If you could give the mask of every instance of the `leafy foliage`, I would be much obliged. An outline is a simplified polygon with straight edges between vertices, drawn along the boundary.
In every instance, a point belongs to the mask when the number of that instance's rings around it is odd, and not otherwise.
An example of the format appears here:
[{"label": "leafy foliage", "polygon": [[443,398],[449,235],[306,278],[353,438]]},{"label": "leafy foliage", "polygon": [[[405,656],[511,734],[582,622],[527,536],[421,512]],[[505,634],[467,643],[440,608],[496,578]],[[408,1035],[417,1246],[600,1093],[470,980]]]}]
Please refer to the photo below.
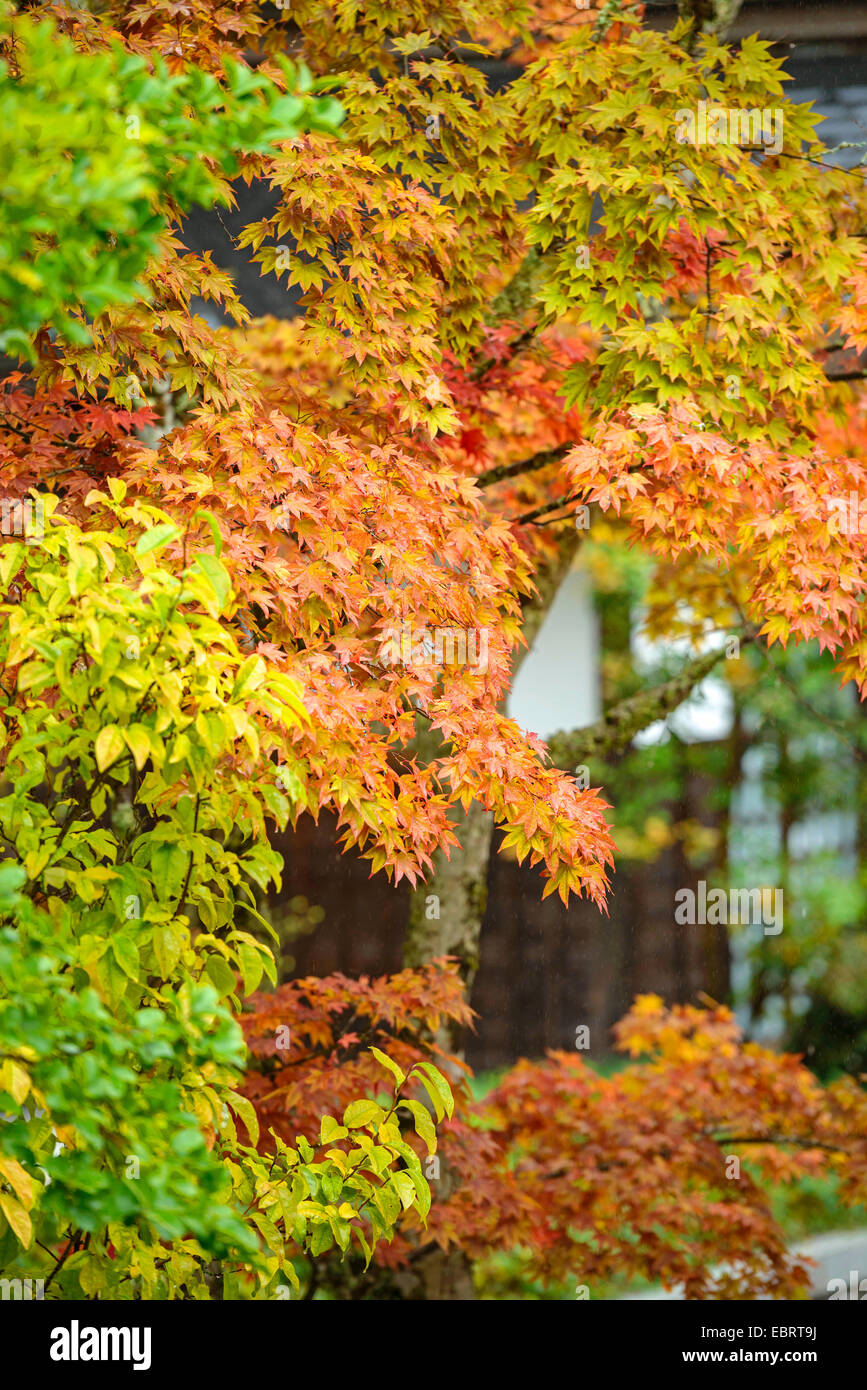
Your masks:
[{"label": "leafy foliage", "polygon": [[279,71],[284,93],[268,78],[227,57],[224,86],[210,73],[193,69],[171,76],[160,58],[152,66],[117,42],[99,42],[85,56],[49,21],[38,22],[26,16],[6,16],[0,28],[0,120],[19,137],[5,142],[2,168],[6,230],[0,250],[0,350],[31,355],[31,335],[52,326],[75,342],[88,343],[87,327],[69,309],[79,306],[94,317],[111,305],[132,301],[143,288],[138,278],[155,252],[166,225],[157,205],[169,193],[179,207],[225,199],[224,186],[210,160],[229,178],[238,172],[240,151],[264,151],[304,129],[335,129],[342,113],[333,98],[309,96],[310,75],[282,60]]},{"label": "leafy foliage", "polygon": [[[282,1277],[297,1285],[292,1255],[357,1241],[368,1256],[406,1208],[430,1204],[422,1177],[407,1190],[404,1169],[418,1176],[418,1164],[393,1127],[390,1110],[360,1098],[346,1108],[343,1122],[360,1133],[349,1157],[279,1142],[267,1166],[252,1146],[259,1136],[255,1115],[239,1090],[246,1050],[233,1011],[275,965],[270,951],[237,923],[240,913],[256,916],[254,888],[279,878],[280,861],[268,846],[265,817],[284,825],[291,806],[268,757],[305,714],[295,683],[254,654],[245,654],[220,618],[235,606],[227,571],[212,550],[197,550],[177,575],[168,556],[191,541],[165,514],[143,504],[124,505],[124,485],[113,480],[110,492],[85,499],[94,522],[86,532],[60,514],[57,497],[40,497],[42,533],[0,547],[3,722],[0,834],[11,858],[0,865],[4,924],[0,938],[0,1105],[5,1119],[1,1162],[4,1265],[44,1268],[41,1252],[66,1242],[50,1274],[62,1296],[210,1296],[204,1270],[211,1254],[227,1262],[220,1276],[250,1294]],[[247,1128],[250,1143],[242,1144],[234,1116]],[[210,541],[213,517],[199,516]],[[324,1124],[321,1146],[335,1138]]]},{"label": "leafy foliage", "polygon": [[[94,477],[120,476],[146,501],[158,496],[182,526],[203,503],[215,514],[250,636],[302,683],[314,721],[294,735],[286,777],[305,785],[305,808],[334,807],[349,841],[396,878],[415,879],[452,840],[448,806],[475,799],[494,812],[507,850],[542,866],[564,901],[577,890],[603,903],[612,848],[599,795],[545,764],[543,747],[500,712],[534,571],[569,549],[562,504],[617,506],[658,555],[666,615],[691,602],[697,623],[720,624],[739,609],[770,638],[813,637],[839,653],[843,675],[863,679],[859,537],[828,530],[827,492],[858,485],[860,460],[821,454],[817,400],[829,349],[824,328],[844,300],[840,331],[858,346],[863,192],[852,173],[827,166],[812,117],[780,96],[779,64],[758,41],[728,51],[706,35],[687,48],[683,28],[659,35],[632,19],[560,29],[508,92],[491,94],[457,42],[469,23],[526,38],[529,11],[505,5],[495,16],[454,4],[392,45],[388,8],[366,7],[363,22],[313,1],[292,11],[312,73],[341,92],[343,141],[307,135],[274,153],[244,155],[243,175],[266,177],[279,196],[275,211],[240,235],[263,266],[301,288],[304,319],[288,328],[250,328],[225,275],[166,236],[143,277],[153,298],[112,309],[89,324],[91,343],[47,346],[10,412],[5,469],[14,488],[44,487],[56,468],[52,445],[28,446],[61,416],[64,448],[89,399],[101,402],[104,433],[90,453],[74,450],[63,493],[82,501]],[[183,68],[185,33],[203,71],[222,72],[232,43],[259,42],[269,71],[280,31],[245,12],[236,30],[208,8],[185,17],[178,37],[160,5],[111,13],[126,44]],[[743,110],[763,92],[778,102],[787,146],[678,142],[678,103],[708,101]],[[488,664],[383,659],[388,643],[405,630],[486,635]],[[164,378],[182,414],[178,427],[147,447],[127,447],[131,407]],[[194,294],[218,300],[241,324],[231,342],[190,311]],[[600,231],[591,226],[594,195],[607,189]],[[69,21],[72,36],[90,46],[92,24]],[[576,262],[576,248],[589,247],[590,275]],[[842,411],[850,386],[825,399]]]},{"label": "leafy foliage", "polygon": [[[638,1061],[604,1079],[575,1054],[553,1053],[542,1063],[520,1061],[481,1102],[473,1099],[463,1064],[444,1056],[432,1037],[444,1018],[467,1021],[455,965],[446,961],[378,980],[301,979],[256,999],[244,1026],[255,1061],[246,1092],[277,1133],[296,1127],[315,1132],[317,1110],[371,1081],[374,1039],[405,1067],[431,1056],[460,1076],[455,1112],[443,1127],[428,1230],[413,1218],[377,1259],[395,1274],[413,1265],[424,1252],[461,1250],[477,1262],[480,1281],[492,1280],[498,1253],[519,1252],[523,1277],[557,1287],[577,1281],[593,1290],[616,1275],[684,1286],[687,1298],[803,1297],[809,1272],[786,1248],[786,1240],[767,1203],[766,1187],[822,1174],[835,1175],[845,1201],[863,1204],[867,1189],[864,1091],[848,1077],[824,1090],[800,1061],[742,1041],[731,1013],[724,1008],[665,1007],[656,996],[642,996],[616,1030],[618,1047]],[[428,1127],[440,1113],[435,1087],[421,1108],[407,1099],[399,1115],[421,1156]],[[345,1275],[336,1266],[327,1273],[338,1291]]]},{"label": "leafy foliage", "polygon": [[[255,931],[257,894],[280,876],[267,831],[328,807],[374,869],[415,884],[455,842],[453,808],[476,801],[495,816],[506,852],[543,867],[549,891],[604,903],[613,848],[600,792],[583,787],[503,711],[527,610],[570,564],[579,543],[571,507],[619,517],[605,534],[638,542],[650,562],[650,631],[696,638],[711,626],[817,642],[865,689],[863,532],[828,525],[828,501],[864,484],[860,380],[826,383],[836,353],[848,361],[865,346],[864,178],[830,166],[811,113],[785,100],[779,63],[758,40],[731,50],[682,26],[661,35],[612,4],[585,16],[557,0],[389,4],[297,0],[290,23],[242,0],[112,0],[98,12],[44,3],[32,17],[5,17],[0,102],[9,122],[28,122],[38,100],[47,119],[6,155],[10,228],[0,252],[4,345],[28,366],[7,376],[0,399],[0,463],[6,500],[43,510],[45,531],[0,546],[3,763],[0,828],[10,858],[0,944],[5,1257],[43,1259],[62,1296],[249,1297],[314,1283],[322,1255],[396,1267],[430,1244],[473,1256],[520,1247],[540,1279],[604,1278],[620,1265],[709,1297],[748,1287],[787,1297],[804,1287],[753,1180],[725,1187],[724,1153],[748,1141],[756,1169],[778,1178],[836,1163],[848,1195],[863,1198],[863,1092],[848,1082],[822,1092],[799,1063],[741,1043],[725,1010],[672,1012],[641,1000],[621,1028],[623,1044],[651,1058],[604,1082],[571,1056],[521,1066],[479,1107],[458,1081],[458,1111],[436,1064],[462,1075],[431,1039],[441,1023],[468,1021],[455,970],[405,972],[393,981],[296,981],[257,998],[243,1023],[257,1067],[241,1081],[240,1002],[276,975]],[[301,321],[251,324],[227,273],[183,247],[182,220],[192,198],[232,205],[231,178],[267,180],[276,204],[238,237],[262,269],[301,290]],[[678,140],[678,112],[704,101],[736,111],[772,98],[782,118],[783,144]],[[412,632],[484,635],[485,661],[452,660]],[[448,1191],[432,1204],[423,1167],[436,1137],[430,1109],[445,1126]],[[475,62],[494,45],[525,66],[517,82],[492,92]],[[45,1047],[15,975],[58,1009]],[[156,1201],[184,1157],[197,1192],[182,1207]],[[152,1168],[133,1194],[119,1169],[138,1144]],[[213,329],[195,306],[214,304],[237,326]],[[288,38],[314,79],[280,59]]]},{"label": "leafy foliage", "polygon": [[[140,1226],[154,1244],[194,1231],[205,1249],[230,1241],[254,1252],[239,1217],[224,1205],[224,1176],[189,1105],[189,1088],[171,1077],[202,1070],[235,1078],[244,1060],[243,1036],[210,985],[189,983],[176,992],[170,1009],[150,1006],[128,1011],[110,1010],[93,985],[76,983],[80,957],[67,917],[59,922],[5,889],[3,917],[15,924],[2,928],[0,1027],[5,1058],[1,1083],[6,1111],[0,1174],[8,1185],[0,1203],[6,1223],[2,1249],[4,1267],[17,1257],[16,1237],[24,1251],[31,1249],[35,1231],[58,1231],[65,1221],[90,1236],[108,1223]],[[0,867],[5,885],[24,881],[24,870],[7,862]]]}]

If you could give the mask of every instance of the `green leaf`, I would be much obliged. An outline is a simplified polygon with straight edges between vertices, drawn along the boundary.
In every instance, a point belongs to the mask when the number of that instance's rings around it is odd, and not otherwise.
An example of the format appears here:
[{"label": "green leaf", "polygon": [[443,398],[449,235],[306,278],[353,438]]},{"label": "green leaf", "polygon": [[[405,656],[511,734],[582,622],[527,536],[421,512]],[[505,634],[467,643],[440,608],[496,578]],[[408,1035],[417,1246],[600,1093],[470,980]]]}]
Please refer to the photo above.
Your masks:
[{"label": "green leaf", "polygon": [[[454,1099],[448,1082],[441,1072],[430,1063],[421,1063],[416,1065],[425,1075],[422,1079],[432,1099],[437,1096],[446,1115],[451,1119],[454,1111]],[[431,1085],[427,1084],[425,1077],[429,1079]]]},{"label": "green leaf", "polygon": [[3,544],[0,548],[0,585],[6,590],[23,562],[25,553],[25,547],[23,543],[17,542]]},{"label": "green leaf", "polygon": [[139,978],[140,963],[138,948],[128,935],[112,936],[111,943],[112,952],[119,966],[130,979],[135,980]]},{"label": "green leaf", "polygon": [[126,744],[121,730],[115,725],[107,725],[98,734],[95,743],[95,757],[98,770],[103,772],[117,761],[126,752]]},{"label": "green leaf", "polygon": [[136,556],[141,557],[164,547],[181,535],[180,529],[173,523],[162,523],[148,530],[141,535],[136,545]]},{"label": "green leaf", "polygon": [[99,1293],[105,1288],[108,1276],[108,1272],[105,1266],[97,1256],[83,1261],[76,1271],[82,1291],[89,1297]]},{"label": "green leaf", "polygon": [[163,901],[179,892],[185,878],[190,856],[175,843],[163,842],[154,849],[151,856],[151,866],[154,878],[154,885]]},{"label": "green leaf", "polygon": [[213,955],[208,958],[206,966],[206,973],[217,989],[220,997],[232,994],[237,987],[235,974],[222,956]]},{"label": "green leaf", "polygon": [[250,1213],[250,1218],[264,1237],[269,1249],[273,1251],[282,1251],[283,1241],[277,1228],[267,1216],[256,1210]]},{"label": "green leaf", "polygon": [[416,1131],[425,1143],[429,1154],[434,1154],[437,1144],[435,1127],[428,1110],[421,1102],[412,1100],[402,1100],[401,1105],[409,1109],[412,1114]]},{"label": "green leaf", "polygon": [[27,873],[23,866],[10,860],[0,862],[0,901],[6,900],[16,894],[27,880]]},{"label": "green leaf", "polygon": [[254,654],[247,658],[239,669],[233,687],[230,698],[233,702],[242,699],[251,691],[261,685],[266,673],[265,663],[260,656]]},{"label": "green leaf", "polygon": [[384,1217],[387,1229],[393,1227],[402,1212],[402,1201],[390,1182],[379,1187],[374,1193],[373,1201]]},{"label": "green leaf", "polygon": [[204,519],[210,528],[217,557],[219,558],[222,553],[223,542],[218,523],[213,513],[207,509],[199,508],[194,513],[193,519]]},{"label": "green leaf", "polygon": [[331,1246],[333,1239],[332,1233],[329,1225],[326,1221],[322,1221],[315,1228],[310,1245],[311,1254],[315,1256],[322,1254]]},{"label": "green leaf", "polygon": [[329,1223],[338,1245],[342,1251],[346,1251],[349,1245],[351,1237],[351,1227],[347,1221],[336,1216],[329,1216]]},{"label": "green leaf", "polygon": [[417,1198],[416,1205],[424,1222],[430,1210],[431,1202],[430,1188],[422,1173],[414,1170],[409,1170],[408,1175],[415,1186]]},{"label": "green leaf", "polygon": [[398,1065],[382,1051],[375,1047],[371,1047],[370,1051],[380,1064],[392,1073],[395,1079],[398,1087],[402,1086],[406,1079],[406,1075]]},{"label": "green leaf", "polygon": [[242,943],[237,952],[241,970],[245,995],[250,995],[256,990],[261,980],[264,968],[264,963],[262,955],[257,948]]},{"label": "green leaf", "polygon": [[383,1119],[385,1114],[381,1106],[369,1099],[361,1099],[350,1104],[344,1112],[343,1123],[348,1128],[361,1128]]},{"label": "green leaf", "polygon": [[180,958],[183,947],[183,941],[179,930],[171,924],[156,927],[153,936],[154,953],[163,979],[168,980],[171,976]]},{"label": "green leaf", "polygon": [[214,591],[220,611],[226,608],[232,593],[232,587],[228,573],[221,561],[213,555],[201,554],[195,557],[194,565],[202,574]]}]

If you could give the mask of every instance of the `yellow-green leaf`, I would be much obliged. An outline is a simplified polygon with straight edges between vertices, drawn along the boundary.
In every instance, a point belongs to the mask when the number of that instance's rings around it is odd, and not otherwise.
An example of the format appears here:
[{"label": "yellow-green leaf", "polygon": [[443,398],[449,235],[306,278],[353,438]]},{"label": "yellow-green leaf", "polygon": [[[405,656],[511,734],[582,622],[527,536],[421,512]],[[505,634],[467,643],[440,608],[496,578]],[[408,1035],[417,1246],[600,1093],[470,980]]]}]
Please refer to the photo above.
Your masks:
[{"label": "yellow-green leaf", "polygon": [[346,1127],[340,1125],[334,1117],[329,1115],[323,1115],[321,1118],[320,1131],[320,1144],[331,1143],[338,1139],[346,1137],[347,1131]]},{"label": "yellow-green leaf", "polygon": [[35,1185],[34,1180],[17,1160],[10,1157],[0,1157],[0,1176],[7,1181],[24,1207],[29,1210],[33,1205],[35,1198]]},{"label": "yellow-green leaf", "polygon": [[224,610],[231,596],[231,583],[228,573],[221,561],[212,555],[200,554],[195,557],[195,566],[203,575],[215,593],[219,610]]},{"label": "yellow-green leaf", "polygon": [[350,1104],[344,1112],[343,1123],[348,1128],[359,1128],[383,1119],[385,1113],[380,1105],[369,1099],[361,1099]]},{"label": "yellow-green leaf", "polygon": [[441,1072],[430,1063],[420,1063],[419,1068],[424,1074],[421,1078],[438,1111],[438,1119],[441,1118],[438,1108],[438,1101],[447,1116],[451,1119],[454,1109],[454,1101],[451,1089],[448,1082]]},{"label": "yellow-green leaf", "polygon": [[227,1096],[227,1101],[229,1105],[241,1119],[247,1130],[252,1144],[257,1144],[259,1137],[259,1125],[255,1109],[251,1103],[246,1097],[230,1092]]},{"label": "yellow-green leaf", "polygon": [[32,1242],[33,1234],[32,1224],[29,1214],[19,1202],[7,1194],[0,1193],[0,1209],[5,1217],[20,1243],[25,1249],[29,1248]]},{"label": "yellow-green leaf", "polygon": [[151,754],[150,738],[147,730],[141,724],[133,724],[123,730],[123,737],[133,756],[137,770],[141,771]]},{"label": "yellow-green leaf", "polygon": [[106,725],[99,733],[95,742],[95,755],[97,767],[100,772],[105,771],[123,755],[126,746],[122,732],[116,725]]},{"label": "yellow-green leaf", "polygon": [[27,1071],[12,1059],[7,1059],[0,1068],[0,1088],[8,1092],[17,1104],[21,1104],[26,1098],[30,1089],[30,1078]]},{"label": "yellow-green leaf", "polygon": [[399,1171],[392,1174],[391,1184],[397,1191],[404,1210],[406,1210],[414,1204],[416,1197],[415,1185],[407,1172]]},{"label": "yellow-green leaf", "polygon": [[180,535],[180,529],[173,523],[163,523],[150,529],[141,535],[136,546],[136,555],[140,557],[162,548]]},{"label": "yellow-green leaf", "polygon": [[382,1066],[389,1070],[395,1078],[398,1087],[402,1086],[406,1079],[406,1075],[398,1065],[382,1051],[373,1046],[369,1049],[372,1054]]},{"label": "yellow-green leaf", "polygon": [[214,955],[209,957],[206,966],[206,971],[210,979],[217,989],[220,997],[230,994],[236,989],[236,979],[234,973],[228,964],[221,956]]}]

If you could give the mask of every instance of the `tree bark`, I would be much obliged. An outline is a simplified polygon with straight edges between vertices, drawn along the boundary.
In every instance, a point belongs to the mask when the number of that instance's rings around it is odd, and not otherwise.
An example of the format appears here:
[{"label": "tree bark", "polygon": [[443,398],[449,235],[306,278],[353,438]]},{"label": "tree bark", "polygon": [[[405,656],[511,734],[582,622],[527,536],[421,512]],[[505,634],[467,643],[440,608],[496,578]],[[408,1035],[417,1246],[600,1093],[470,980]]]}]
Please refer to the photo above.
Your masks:
[{"label": "tree bark", "polygon": [[[459,846],[454,848],[449,859],[440,850],[433,854],[434,874],[431,880],[412,894],[403,960],[407,966],[417,966],[445,953],[458,958],[468,996],[479,964],[481,931],[486,906],[488,869],[494,828],[493,815],[474,802],[465,814],[459,804],[454,809]],[[445,1254],[436,1246],[421,1247],[409,1268],[394,1277],[405,1299],[431,1301],[470,1301],[475,1299],[471,1262],[460,1250]],[[523,630],[528,646],[519,650],[512,668],[515,677],[571,564],[580,539],[576,532],[567,537],[553,563],[536,574],[538,596],[525,605]],[[433,1199],[444,1202],[455,1189],[456,1176],[441,1158],[441,1172],[433,1187]],[[428,760],[436,755],[440,742],[427,731],[418,735],[415,751]],[[436,1041],[455,1055],[461,1055],[463,1041],[457,1030],[443,1029]]]},{"label": "tree bark", "polygon": [[408,930],[404,956],[406,966],[417,966],[439,955],[454,955],[461,961],[461,972],[469,992],[479,963],[479,935],[486,904],[486,877],[493,830],[493,817],[477,803],[473,803],[465,814],[459,805],[454,808],[456,830],[460,843],[448,859],[438,850],[434,856],[435,872],[432,880],[414,892],[411,899]]},{"label": "tree bark", "polygon": [[681,18],[691,18],[696,20],[696,31],[711,34],[721,41],[741,9],[743,0],[679,0],[678,9]]},{"label": "tree bark", "polygon": [[[459,843],[448,858],[441,850],[433,854],[434,872],[432,879],[412,893],[404,957],[406,966],[417,966],[444,953],[458,957],[468,994],[478,968],[481,930],[486,905],[488,868],[494,827],[492,815],[477,803],[472,803],[466,814],[458,804],[453,809]],[[513,680],[539,631],[581,540],[575,531],[565,539],[554,561],[536,575],[538,595],[524,606],[523,632],[528,646],[519,650],[513,665]],[[439,750],[436,737],[422,732],[417,741],[417,749],[428,761]],[[450,1037],[451,1051],[460,1051],[460,1038]]]}]

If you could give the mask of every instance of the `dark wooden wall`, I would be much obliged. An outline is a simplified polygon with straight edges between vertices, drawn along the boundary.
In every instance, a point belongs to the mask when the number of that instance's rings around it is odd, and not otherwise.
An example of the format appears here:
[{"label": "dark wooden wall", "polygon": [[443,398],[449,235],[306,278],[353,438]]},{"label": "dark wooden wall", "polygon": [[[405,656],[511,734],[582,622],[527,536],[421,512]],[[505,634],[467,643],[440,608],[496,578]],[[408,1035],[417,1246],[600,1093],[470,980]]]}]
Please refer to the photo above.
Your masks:
[{"label": "dark wooden wall", "polygon": [[[520,1056],[541,1057],[548,1048],[573,1049],[578,1025],[589,1027],[590,1057],[604,1056],[611,1051],[610,1029],[637,993],[658,992],[668,1002],[695,1000],[700,990],[722,1000],[728,993],[728,949],[725,928],[675,925],[675,890],[694,885],[700,874],[689,868],[677,850],[665,852],[653,866],[621,866],[614,876],[608,917],[583,900],[566,908],[554,895],[542,902],[544,882],[539,873],[492,855],[481,943],[481,964],[470,999],[479,1016],[476,1032],[467,1037],[467,1058],[476,1070],[506,1065]],[[392,887],[382,874],[369,878],[367,864],[354,852],[341,853],[335,843],[335,819],[322,815],[318,828],[309,818],[300,821],[297,832],[275,841],[285,860],[284,886],[273,902],[278,911],[296,894],[324,909],[324,921],[311,932],[291,941],[295,976],[341,971],[352,975],[385,973],[400,970],[409,896],[408,886]],[[700,799],[702,788],[693,786],[694,799]]]}]

